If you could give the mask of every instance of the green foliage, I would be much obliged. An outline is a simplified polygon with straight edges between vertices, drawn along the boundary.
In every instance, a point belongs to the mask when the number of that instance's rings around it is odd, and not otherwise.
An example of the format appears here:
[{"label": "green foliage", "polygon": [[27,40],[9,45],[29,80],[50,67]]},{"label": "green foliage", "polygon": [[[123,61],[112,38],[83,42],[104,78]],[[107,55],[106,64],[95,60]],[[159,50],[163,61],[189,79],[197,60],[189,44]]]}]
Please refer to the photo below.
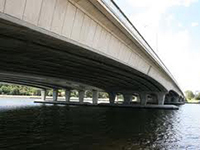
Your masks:
[{"label": "green foliage", "polygon": [[195,96],[192,91],[188,90],[186,92],[185,90],[185,95],[188,100],[190,100],[194,98]]},{"label": "green foliage", "polygon": [[199,93],[195,95],[195,100],[200,100],[200,93]]},{"label": "green foliage", "polygon": [[[41,94],[41,90],[36,88],[24,86],[18,85],[2,84],[0,84],[0,95],[17,95],[34,96],[40,96]],[[99,92],[99,98],[109,98],[108,93],[104,92]],[[72,90],[71,93],[71,97],[78,97],[79,95],[77,90]],[[87,90],[85,93],[86,98],[87,97],[92,98],[92,91]],[[65,95],[65,91],[63,90],[59,90],[58,93],[59,96],[63,96]],[[53,94],[53,90],[47,90],[47,96],[52,96]]]},{"label": "green foliage", "polygon": [[92,98],[92,91],[86,91],[85,94],[86,97],[91,98]]},{"label": "green foliage", "polygon": [[104,92],[100,92],[99,94],[99,98],[108,98],[108,96],[109,98],[108,93]]},{"label": "green foliage", "polygon": [[35,88],[25,86],[17,85],[10,85],[0,84],[0,94],[3,95],[25,95],[29,96],[36,95],[40,95],[40,90]]},{"label": "green foliage", "polygon": [[78,91],[76,90],[72,90],[71,93],[71,97],[78,97]]}]

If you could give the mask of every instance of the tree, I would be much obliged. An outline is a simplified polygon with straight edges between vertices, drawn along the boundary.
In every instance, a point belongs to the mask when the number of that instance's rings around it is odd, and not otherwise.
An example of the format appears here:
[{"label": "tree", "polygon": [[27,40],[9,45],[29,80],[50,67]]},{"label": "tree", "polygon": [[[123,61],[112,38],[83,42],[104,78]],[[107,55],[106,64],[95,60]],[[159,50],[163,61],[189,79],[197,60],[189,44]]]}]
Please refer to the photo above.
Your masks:
[{"label": "tree", "polygon": [[185,94],[186,98],[190,100],[194,98],[195,95],[194,95],[192,91],[188,90],[184,92],[186,93]]},{"label": "tree", "polygon": [[200,100],[200,91],[199,93],[195,95],[195,99],[198,100]]}]

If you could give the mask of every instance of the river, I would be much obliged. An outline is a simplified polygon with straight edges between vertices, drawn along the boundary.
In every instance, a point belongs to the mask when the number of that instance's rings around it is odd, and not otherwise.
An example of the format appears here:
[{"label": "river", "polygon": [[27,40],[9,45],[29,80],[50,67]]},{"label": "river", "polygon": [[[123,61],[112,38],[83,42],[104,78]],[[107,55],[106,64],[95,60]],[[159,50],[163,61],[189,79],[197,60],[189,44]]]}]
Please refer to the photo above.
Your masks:
[{"label": "river", "polygon": [[162,150],[186,150],[200,150],[200,105],[196,104],[188,104],[181,106],[179,110],[147,110],[127,108],[105,108],[93,107],[59,106],[34,104],[33,99],[23,98],[0,98],[0,150],[23,150],[28,149],[67,150],[141,150],[145,149]]}]

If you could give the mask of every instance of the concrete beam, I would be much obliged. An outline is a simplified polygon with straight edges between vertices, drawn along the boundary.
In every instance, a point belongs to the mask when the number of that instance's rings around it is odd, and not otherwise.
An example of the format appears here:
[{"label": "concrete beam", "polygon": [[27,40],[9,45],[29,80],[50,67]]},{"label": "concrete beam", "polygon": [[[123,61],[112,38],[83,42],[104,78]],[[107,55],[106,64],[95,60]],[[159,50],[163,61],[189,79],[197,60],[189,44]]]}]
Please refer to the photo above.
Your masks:
[{"label": "concrete beam", "polygon": [[165,97],[165,102],[167,103],[171,103],[171,98],[172,100],[171,96],[167,95]]},{"label": "concrete beam", "polygon": [[42,90],[41,91],[41,100],[44,100],[45,102],[46,98],[46,93],[47,93],[46,89]]},{"label": "concrete beam", "polygon": [[79,90],[79,103],[83,103],[84,102],[85,92],[84,90]]},{"label": "concrete beam", "polygon": [[93,99],[92,97],[93,104],[98,104],[98,91],[97,90],[93,90]]},{"label": "concrete beam", "polygon": [[58,93],[58,89],[53,89],[53,101],[57,101]]},{"label": "concrete beam", "polygon": [[66,102],[70,102],[70,97],[71,91],[67,89],[65,89],[65,100]]}]

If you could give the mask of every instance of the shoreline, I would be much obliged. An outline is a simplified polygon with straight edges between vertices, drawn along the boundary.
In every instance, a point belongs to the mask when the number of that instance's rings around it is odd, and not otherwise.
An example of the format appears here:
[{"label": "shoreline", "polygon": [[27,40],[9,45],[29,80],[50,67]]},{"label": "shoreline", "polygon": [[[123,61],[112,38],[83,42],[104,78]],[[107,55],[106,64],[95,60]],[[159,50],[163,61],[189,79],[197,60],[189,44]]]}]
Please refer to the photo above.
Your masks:
[{"label": "shoreline", "polygon": [[42,96],[33,96],[19,95],[0,95],[0,98],[11,98],[9,97],[16,98],[14,97],[18,98],[23,97],[27,98],[38,97],[38,98]]},{"label": "shoreline", "polygon": [[200,102],[186,102],[186,104],[200,104]]},{"label": "shoreline", "polygon": [[[37,99],[41,99],[41,96],[33,96],[19,95],[0,95],[0,98],[24,98]],[[46,96],[46,98],[52,98],[52,96]],[[60,98],[65,98],[63,97],[57,97]]]}]

